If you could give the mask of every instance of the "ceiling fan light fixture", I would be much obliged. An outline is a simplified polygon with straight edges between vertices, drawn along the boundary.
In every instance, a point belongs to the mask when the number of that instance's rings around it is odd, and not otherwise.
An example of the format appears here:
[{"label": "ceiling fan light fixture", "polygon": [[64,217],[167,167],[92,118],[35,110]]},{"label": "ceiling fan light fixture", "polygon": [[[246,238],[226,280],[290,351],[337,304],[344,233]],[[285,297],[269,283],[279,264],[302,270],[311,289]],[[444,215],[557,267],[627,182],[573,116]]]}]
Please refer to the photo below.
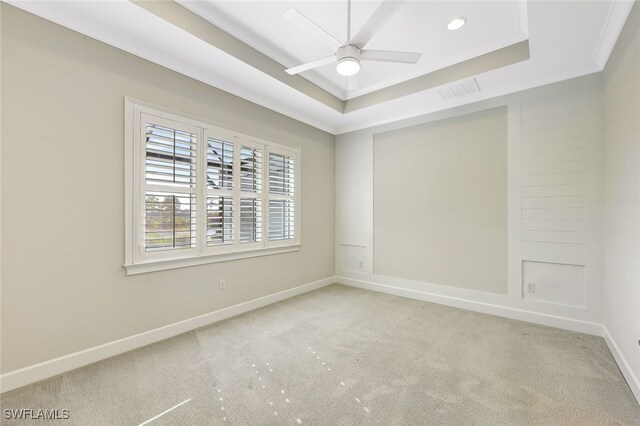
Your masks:
[{"label": "ceiling fan light fixture", "polygon": [[344,76],[350,76],[354,75],[358,73],[361,67],[360,62],[357,58],[349,57],[345,57],[338,61],[336,69],[338,73]]},{"label": "ceiling fan light fixture", "polygon": [[453,31],[457,30],[461,28],[465,25],[467,21],[465,17],[463,16],[453,18],[448,24],[447,27],[448,30]]},{"label": "ceiling fan light fixture", "polygon": [[294,75],[332,63],[336,63],[336,72],[343,76],[353,76],[360,71],[362,61],[415,64],[421,59],[422,53],[379,50],[362,50],[386,22],[393,13],[402,5],[404,0],[384,0],[358,31],[354,38],[350,37],[350,20],[351,0],[347,0],[347,40],[346,44],[336,39],[322,28],[293,8],[289,9],[284,15],[285,18],[306,30],[310,34],[321,40],[329,47],[335,49],[334,55],[286,69],[285,72],[290,75]]}]

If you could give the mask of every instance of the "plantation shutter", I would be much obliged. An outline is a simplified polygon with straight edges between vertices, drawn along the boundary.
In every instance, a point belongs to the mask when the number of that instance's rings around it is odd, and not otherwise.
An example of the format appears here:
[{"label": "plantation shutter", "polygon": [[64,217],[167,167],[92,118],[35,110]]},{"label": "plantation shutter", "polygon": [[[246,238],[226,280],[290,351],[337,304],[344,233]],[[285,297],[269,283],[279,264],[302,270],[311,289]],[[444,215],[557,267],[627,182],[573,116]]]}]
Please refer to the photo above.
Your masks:
[{"label": "plantation shutter", "polygon": [[196,243],[196,184],[197,174],[196,163],[197,139],[194,133],[152,122],[145,122],[145,165],[144,184],[145,188],[144,237],[144,251],[149,252],[193,248]]},{"label": "plantation shutter", "polygon": [[185,266],[231,260],[298,250],[300,245],[300,196],[299,167],[300,149],[272,142],[224,128],[184,115],[126,99],[125,104],[125,240],[125,252],[127,275]]},{"label": "plantation shutter", "polygon": [[241,191],[240,200],[240,243],[243,244],[259,242],[263,241],[262,234],[262,200],[263,162],[263,149],[253,146],[248,146],[242,144],[240,150],[240,187]]},{"label": "plantation shutter", "polygon": [[269,153],[269,197],[268,201],[269,227],[269,240],[272,241],[292,239],[295,237],[295,193],[295,169],[294,158],[288,155],[277,153]]},{"label": "plantation shutter", "polygon": [[234,240],[234,213],[237,207],[234,198],[234,157],[235,147],[234,138],[230,137],[226,140],[214,137],[207,137],[207,183],[206,187],[207,197],[207,208],[206,217],[207,227],[206,246],[232,245]]}]

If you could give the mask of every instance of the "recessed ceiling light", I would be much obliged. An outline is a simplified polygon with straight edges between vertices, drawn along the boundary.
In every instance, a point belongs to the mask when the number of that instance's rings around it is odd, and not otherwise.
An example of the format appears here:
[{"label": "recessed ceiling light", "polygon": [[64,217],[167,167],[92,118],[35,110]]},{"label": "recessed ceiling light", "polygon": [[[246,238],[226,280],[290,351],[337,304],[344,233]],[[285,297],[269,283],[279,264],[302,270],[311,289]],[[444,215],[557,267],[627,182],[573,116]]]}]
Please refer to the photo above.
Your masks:
[{"label": "recessed ceiling light", "polygon": [[358,59],[350,57],[339,59],[336,69],[338,73],[344,76],[350,76],[354,75],[359,72],[360,68],[360,63]]},{"label": "recessed ceiling light", "polygon": [[451,20],[447,26],[447,29],[451,31],[457,30],[463,27],[466,23],[466,18],[462,16],[460,16]]}]

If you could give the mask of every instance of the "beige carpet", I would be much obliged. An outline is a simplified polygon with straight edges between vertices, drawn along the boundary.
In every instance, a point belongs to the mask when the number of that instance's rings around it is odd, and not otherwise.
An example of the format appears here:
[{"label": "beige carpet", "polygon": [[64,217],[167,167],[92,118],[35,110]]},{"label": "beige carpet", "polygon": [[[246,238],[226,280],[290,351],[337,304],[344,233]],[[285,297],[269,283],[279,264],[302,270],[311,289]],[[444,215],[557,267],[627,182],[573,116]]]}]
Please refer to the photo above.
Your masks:
[{"label": "beige carpet", "polygon": [[[156,417],[149,425],[225,424],[246,425],[282,424],[349,425],[378,424],[409,425],[436,424],[463,425],[530,424],[640,424],[640,409],[602,339],[595,337],[337,285],[331,286],[219,323],[2,395],[1,408],[69,409],[70,419],[50,422],[54,424],[98,425],[102,424],[137,425]],[[49,424],[40,420],[24,424]],[[4,419],[6,425],[21,423]]]}]

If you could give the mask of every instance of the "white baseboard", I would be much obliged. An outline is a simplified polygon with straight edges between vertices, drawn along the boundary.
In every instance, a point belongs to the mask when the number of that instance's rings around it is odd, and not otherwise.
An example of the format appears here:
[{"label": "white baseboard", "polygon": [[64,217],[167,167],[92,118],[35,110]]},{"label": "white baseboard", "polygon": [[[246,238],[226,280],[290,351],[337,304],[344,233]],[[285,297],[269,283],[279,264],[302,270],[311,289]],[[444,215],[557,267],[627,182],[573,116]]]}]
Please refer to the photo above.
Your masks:
[{"label": "white baseboard", "polygon": [[609,332],[606,326],[602,325],[602,336],[620,369],[635,397],[640,405],[640,380],[635,375],[624,356],[620,350],[617,344]]},{"label": "white baseboard", "polygon": [[145,332],[40,363],[0,375],[0,392],[4,392],[52,377],[125,352],[181,334],[228,318],[320,288],[335,282],[334,276],[324,279],[225,308]]},{"label": "white baseboard", "polygon": [[337,276],[334,282],[354,287],[430,302],[487,314],[549,326],[598,336],[602,335],[602,324],[543,313],[536,312],[505,306],[444,294],[404,287],[400,285],[391,285],[376,282]]}]

